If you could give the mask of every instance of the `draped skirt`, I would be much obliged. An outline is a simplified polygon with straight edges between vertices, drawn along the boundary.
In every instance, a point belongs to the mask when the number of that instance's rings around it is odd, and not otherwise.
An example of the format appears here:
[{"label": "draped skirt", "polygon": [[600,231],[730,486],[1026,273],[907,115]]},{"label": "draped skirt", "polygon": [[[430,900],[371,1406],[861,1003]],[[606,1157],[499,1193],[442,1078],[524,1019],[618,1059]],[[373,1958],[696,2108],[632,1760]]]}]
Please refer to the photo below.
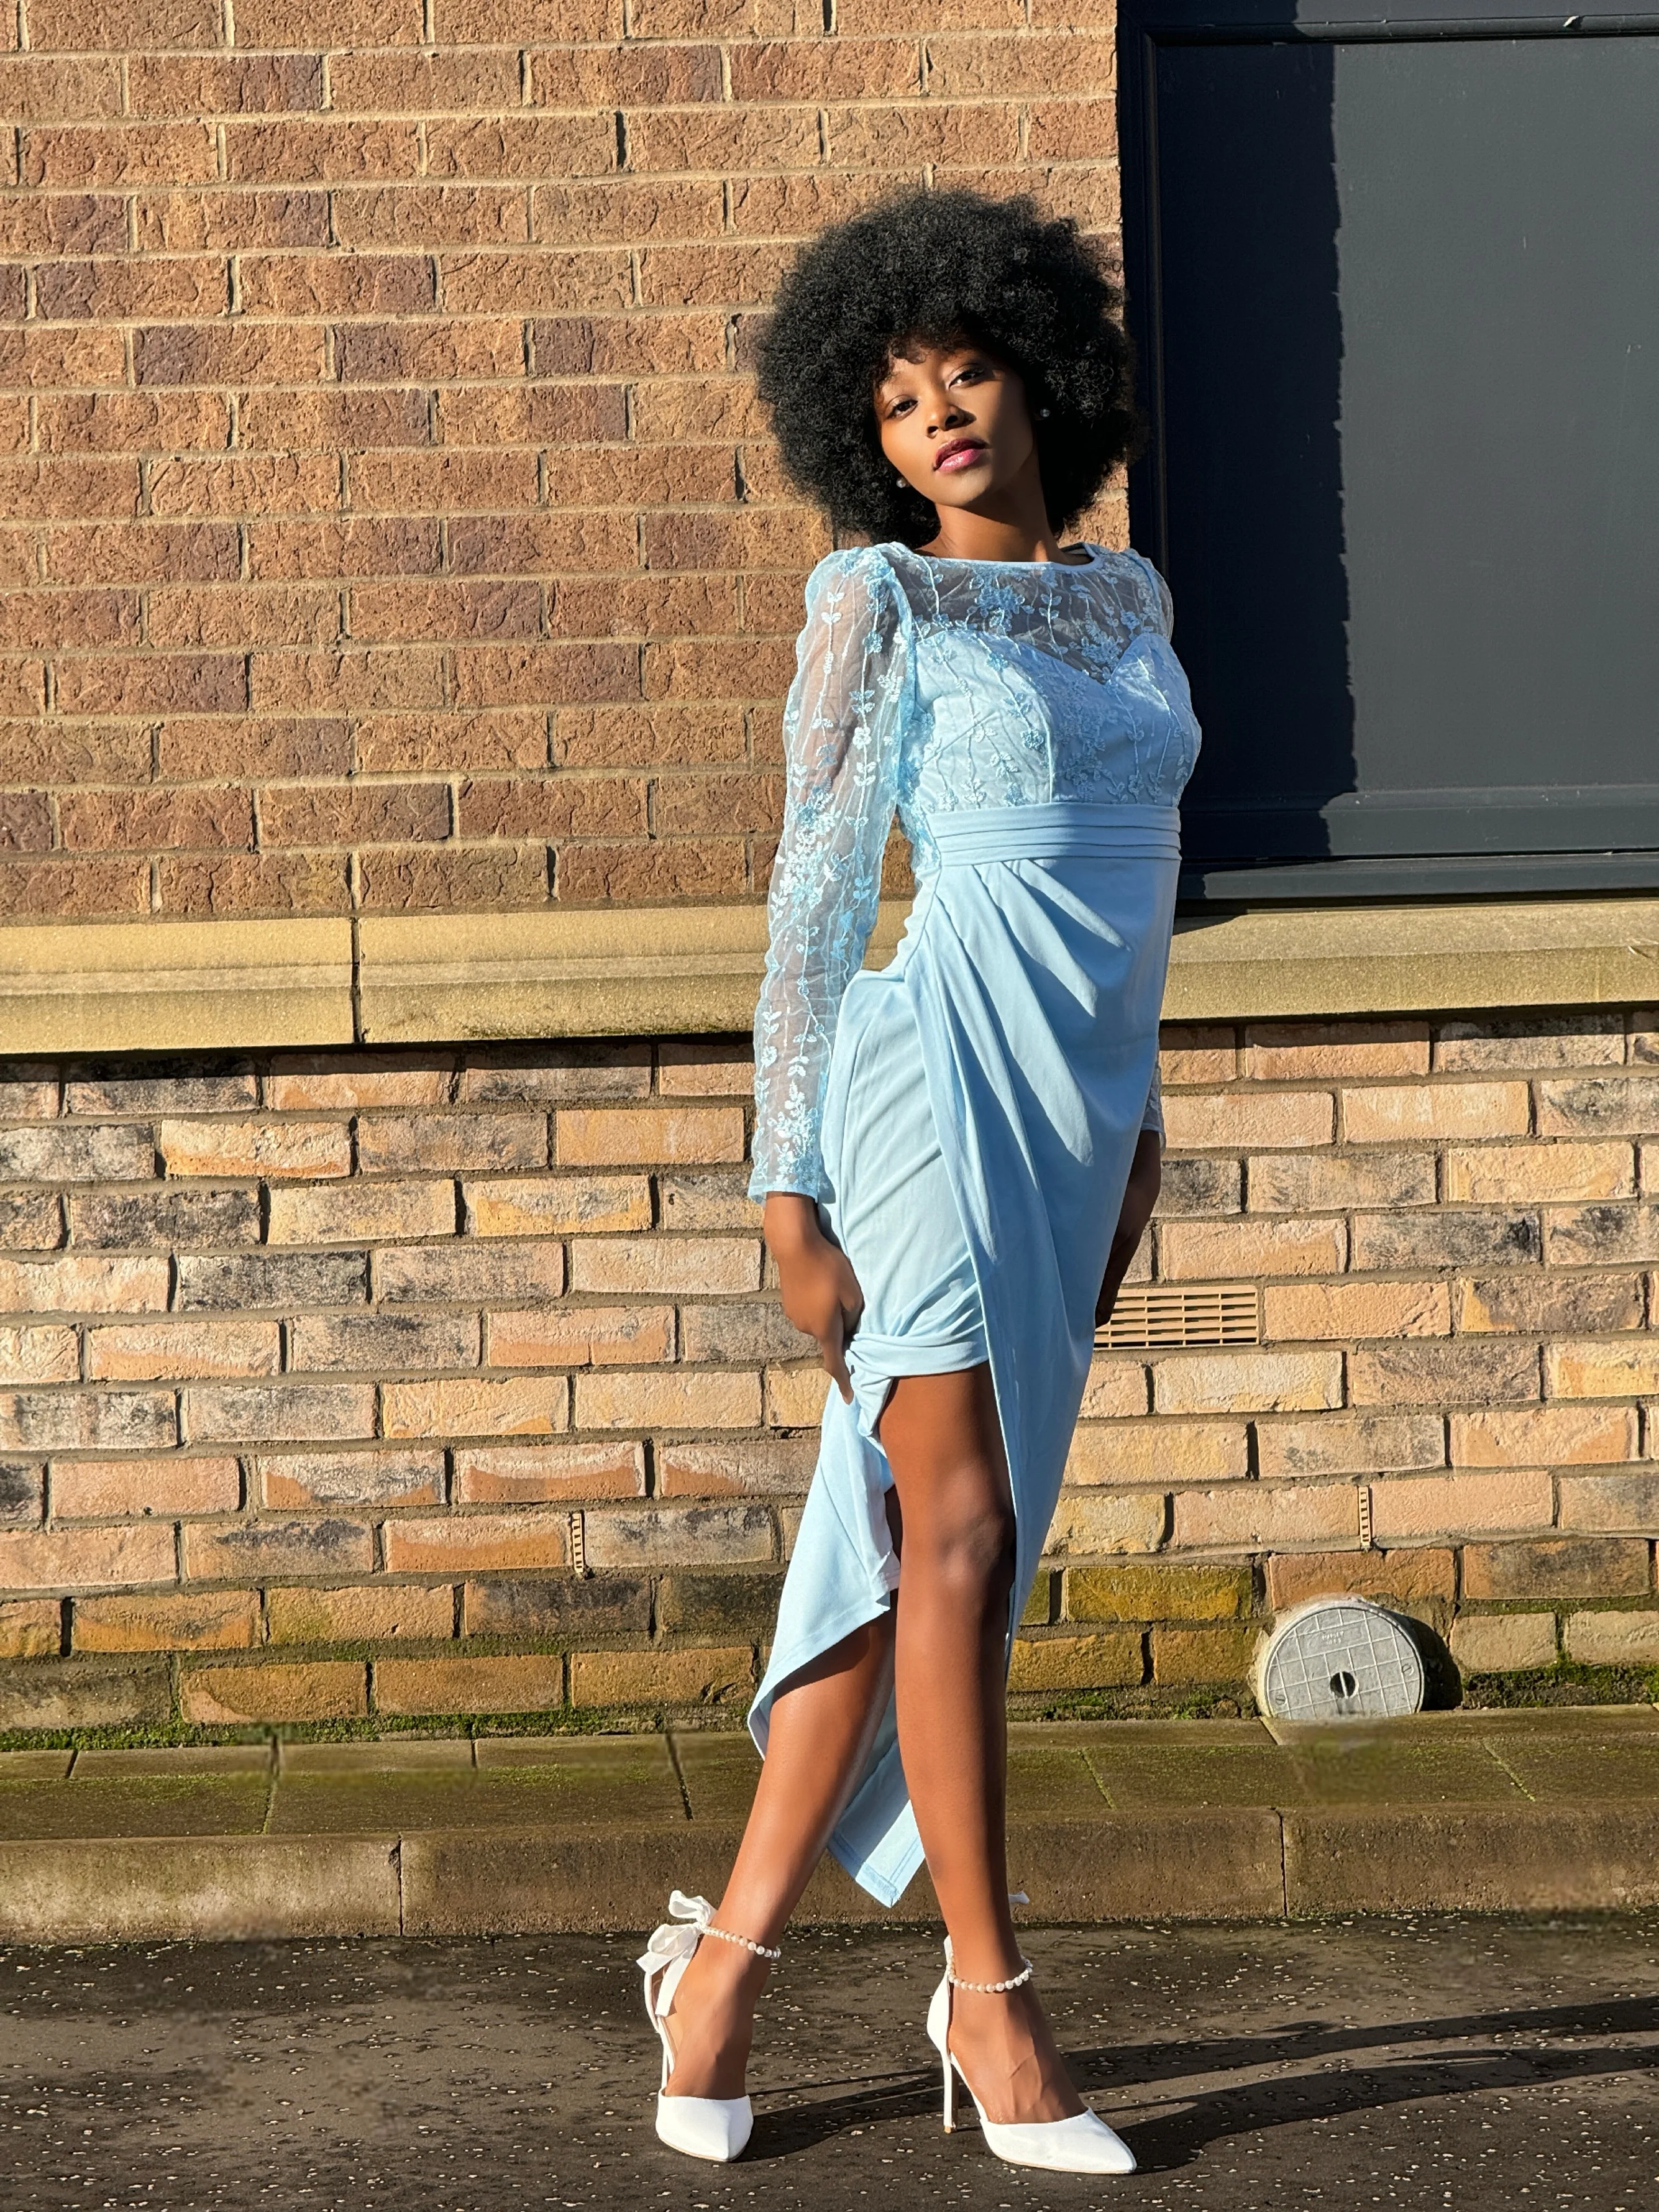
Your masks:
[{"label": "draped skirt", "polygon": [[[822,1209],[825,1229],[846,1249],[866,1301],[848,1354],[854,1402],[828,1387],[817,1462],[784,1586],[774,1645],[749,1723],[763,1754],[773,1699],[799,1668],[886,1609],[900,1581],[884,1504],[893,1476],[874,1430],[895,1378],[989,1364],[1011,1480],[1018,1537],[1006,1656],[1044,1548],[1088,1373],[1098,1292],[1150,1091],[1170,939],[1179,849],[1176,808],[1059,802],[936,816],[927,823],[939,860],[922,878],[900,948],[889,967],[856,975],[843,998],[830,1058],[822,1147],[832,1195]],[[865,1768],[830,1844],[839,1862],[881,1903],[895,1904],[922,1862],[890,1701]]]}]

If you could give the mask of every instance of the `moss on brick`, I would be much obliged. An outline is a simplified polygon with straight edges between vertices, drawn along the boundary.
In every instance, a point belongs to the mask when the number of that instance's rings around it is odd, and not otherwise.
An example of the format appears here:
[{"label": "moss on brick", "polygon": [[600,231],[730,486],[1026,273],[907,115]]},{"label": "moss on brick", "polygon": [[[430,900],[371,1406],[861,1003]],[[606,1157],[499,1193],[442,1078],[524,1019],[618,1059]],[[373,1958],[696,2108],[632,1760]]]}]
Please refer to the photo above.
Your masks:
[{"label": "moss on brick", "polygon": [[1066,1580],[1066,1613],[1068,1620],[1138,1622],[1224,1620],[1245,1617],[1253,1609],[1254,1577],[1249,1565],[1182,1566],[1159,1563],[1070,1569]]},{"label": "moss on brick", "polygon": [[744,1575],[690,1572],[665,1576],[657,1587],[656,1619],[659,1629],[718,1636],[769,1637],[775,1625],[781,1576],[766,1574]]}]

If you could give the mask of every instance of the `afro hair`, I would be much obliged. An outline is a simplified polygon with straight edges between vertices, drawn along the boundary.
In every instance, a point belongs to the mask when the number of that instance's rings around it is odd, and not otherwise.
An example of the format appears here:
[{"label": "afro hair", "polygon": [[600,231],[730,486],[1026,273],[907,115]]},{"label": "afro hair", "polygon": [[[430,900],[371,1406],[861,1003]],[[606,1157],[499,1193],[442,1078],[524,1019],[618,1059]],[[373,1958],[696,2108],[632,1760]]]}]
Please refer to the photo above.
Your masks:
[{"label": "afro hair", "polygon": [[981,344],[1020,374],[1032,412],[1044,497],[1052,526],[1062,532],[1088,507],[1111,471],[1136,451],[1139,425],[1132,398],[1132,348],[1120,320],[1121,292],[1073,220],[1046,217],[1028,197],[996,200],[967,190],[904,192],[824,231],[802,250],[783,281],[760,343],[759,384],[790,477],[844,534],[921,545],[938,531],[934,504],[898,482],[881,452],[873,392],[894,359],[912,343]]}]

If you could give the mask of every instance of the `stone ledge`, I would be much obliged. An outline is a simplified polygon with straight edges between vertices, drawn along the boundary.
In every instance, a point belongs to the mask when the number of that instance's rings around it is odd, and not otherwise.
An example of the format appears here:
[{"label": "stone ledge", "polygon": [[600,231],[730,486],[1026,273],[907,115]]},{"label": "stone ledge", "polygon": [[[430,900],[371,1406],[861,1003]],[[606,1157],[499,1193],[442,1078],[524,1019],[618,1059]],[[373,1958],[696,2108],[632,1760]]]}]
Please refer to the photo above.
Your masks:
[{"label": "stone ledge", "polygon": [[354,929],[348,918],[97,924],[0,928],[0,1054],[245,1049],[349,1043],[353,1040]]},{"label": "stone ledge", "polygon": [[[0,1054],[204,1050],[454,1042],[578,1036],[739,1032],[750,1027],[767,944],[764,908],[752,904],[252,921],[105,923],[0,928]],[[1221,1021],[1646,1003],[1659,1000],[1659,898],[1280,908],[1182,918],[1176,929],[1164,1013],[1169,1021]],[[898,940],[906,907],[891,901],[883,905],[869,959],[882,965]]]},{"label": "stone ledge", "polygon": [[[757,1766],[745,1738],[694,1731],[664,1736],[414,1741],[272,1749],[269,1746],[0,1754],[0,1940],[45,1942],[287,1937],[398,1932],[442,1936],[599,1931],[649,1926],[672,1886],[714,1892],[735,1846]],[[1650,1909],[1659,1903],[1659,1710],[1636,1707],[1425,1715],[1413,1722],[1303,1731],[1282,1747],[1256,1722],[1018,1724],[1011,1730],[1010,1860],[1037,1922],[1096,1923],[1153,1917],[1260,1921],[1374,1912]],[[801,1918],[843,1925],[887,1917],[827,1861],[812,1878]],[[902,1921],[933,1921],[937,1905],[924,1874],[897,1908]]]}]

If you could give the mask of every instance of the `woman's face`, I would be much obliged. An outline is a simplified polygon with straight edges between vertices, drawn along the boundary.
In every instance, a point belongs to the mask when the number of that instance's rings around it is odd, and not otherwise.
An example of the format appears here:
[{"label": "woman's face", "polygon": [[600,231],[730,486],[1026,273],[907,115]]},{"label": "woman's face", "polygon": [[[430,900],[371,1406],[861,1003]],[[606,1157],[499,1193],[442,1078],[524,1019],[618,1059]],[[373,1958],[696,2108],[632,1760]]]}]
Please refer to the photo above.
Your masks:
[{"label": "woman's face", "polygon": [[938,348],[914,345],[893,362],[874,392],[882,451],[896,472],[939,507],[977,507],[1035,465],[1036,440],[1022,380],[1013,369],[981,346],[964,343]]}]

